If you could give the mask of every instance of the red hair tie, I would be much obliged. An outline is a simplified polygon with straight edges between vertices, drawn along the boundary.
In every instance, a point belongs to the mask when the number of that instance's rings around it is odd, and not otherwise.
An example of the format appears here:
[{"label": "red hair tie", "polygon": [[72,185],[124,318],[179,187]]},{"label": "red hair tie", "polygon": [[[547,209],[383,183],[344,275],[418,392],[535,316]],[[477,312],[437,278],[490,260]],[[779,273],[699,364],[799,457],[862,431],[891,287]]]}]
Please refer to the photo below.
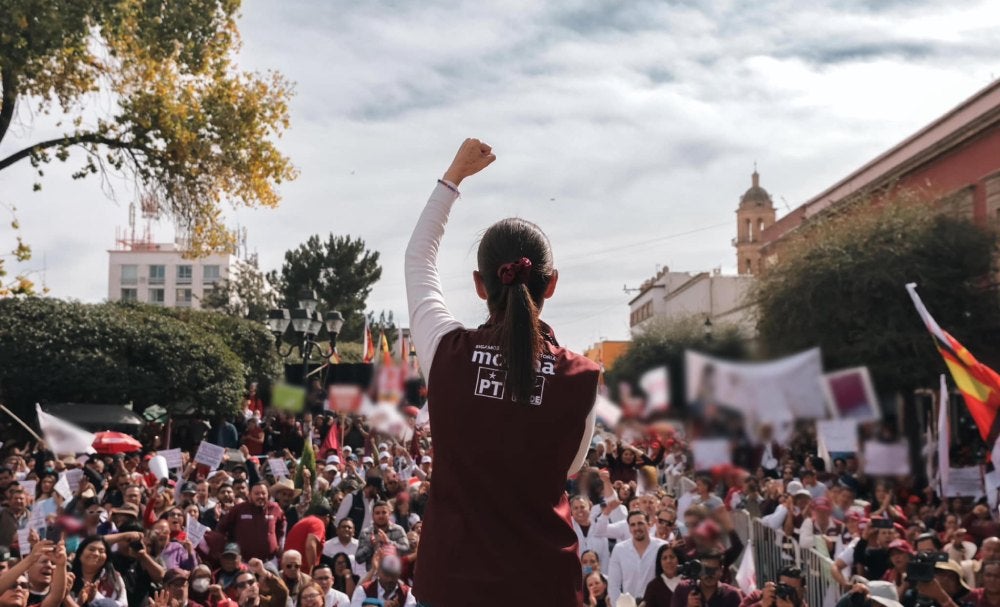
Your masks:
[{"label": "red hair tie", "polygon": [[518,282],[525,283],[529,277],[532,266],[532,261],[526,257],[523,257],[516,262],[502,264],[498,269],[497,274],[503,285],[509,286]]}]

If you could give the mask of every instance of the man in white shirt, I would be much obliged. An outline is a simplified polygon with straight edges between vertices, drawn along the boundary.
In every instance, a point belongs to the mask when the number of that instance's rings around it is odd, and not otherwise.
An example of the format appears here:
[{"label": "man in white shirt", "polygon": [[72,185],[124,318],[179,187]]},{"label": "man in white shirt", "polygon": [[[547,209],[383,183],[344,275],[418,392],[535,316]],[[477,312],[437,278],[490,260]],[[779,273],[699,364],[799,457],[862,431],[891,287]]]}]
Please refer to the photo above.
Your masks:
[{"label": "man in white shirt", "polygon": [[570,500],[571,511],[573,520],[572,524],[578,540],[578,556],[589,550],[596,552],[602,571],[609,566],[610,555],[608,539],[596,536],[593,532],[593,527],[590,517],[590,501],[584,496],[575,496]]},{"label": "man in white shirt", "polygon": [[362,607],[366,598],[382,599],[385,605],[395,605],[399,607],[415,607],[417,603],[410,588],[400,582],[401,562],[397,555],[391,554],[382,558],[374,579],[358,585],[351,598],[351,607]]},{"label": "man in white shirt", "polygon": [[627,518],[631,539],[617,544],[612,553],[608,574],[608,594],[611,604],[615,604],[622,593],[627,592],[634,597],[643,597],[647,585],[655,576],[656,555],[660,546],[666,543],[662,540],[649,536],[649,521],[645,512],[631,511]]},{"label": "man in white shirt", "polygon": [[350,597],[343,593],[333,588],[333,574],[329,565],[323,564],[315,566],[312,572],[312,579],[318,583],[325,593],[325,602],[324,607],[350,607]]},{"label": "man in white shirt", "polygon": [[353,572],[358,575],[364,575],[367,571],[366,567],[357,563],[355,557],[359,544],[359,540],[354,537],[354,524],[352,520],[348,518],[340,519],[337,527],[336,536],[325,542],[323,549],[323,556],[329,559],[333,559],[338,553],[345,553],[350,557],[352,565]]}]

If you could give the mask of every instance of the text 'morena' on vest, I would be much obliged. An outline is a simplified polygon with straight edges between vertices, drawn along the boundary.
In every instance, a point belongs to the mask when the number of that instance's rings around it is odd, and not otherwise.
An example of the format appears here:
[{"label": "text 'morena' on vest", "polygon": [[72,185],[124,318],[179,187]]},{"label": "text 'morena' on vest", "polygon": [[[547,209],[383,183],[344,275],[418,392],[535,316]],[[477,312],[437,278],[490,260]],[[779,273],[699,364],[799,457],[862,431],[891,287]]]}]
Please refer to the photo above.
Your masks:
[{"label": "text 'morena' on vest", "polygon": [[553,267],[551,247],[548,238],[536,224],[517,218],[509,218],[497,222],[487,229],[480,240],[477,257],[478,269],[474,274],[477,293],[486,300],[490,314],[500,329],[500,345],[507,363],[507,382],[518,402],[528,403],[535,383],[535,368],[543,347],[543,337],[539,317],[544,300],[553,295],[559,274]]}]

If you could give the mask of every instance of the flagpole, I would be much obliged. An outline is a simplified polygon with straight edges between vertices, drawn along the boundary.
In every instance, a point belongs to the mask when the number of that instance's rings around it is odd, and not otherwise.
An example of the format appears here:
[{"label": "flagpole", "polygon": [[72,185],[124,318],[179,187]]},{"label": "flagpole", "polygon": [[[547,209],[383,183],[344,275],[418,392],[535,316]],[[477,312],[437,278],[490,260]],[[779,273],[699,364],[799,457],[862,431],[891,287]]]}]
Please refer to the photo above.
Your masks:
[{"label": "flagpole", "polygon": [[44,439],[41,437],[29,426],[20,418],[11,411],[4,405],[0,404],[0,410],[6,413],[16,421],[26,430],[37,440],[41,442]]}]

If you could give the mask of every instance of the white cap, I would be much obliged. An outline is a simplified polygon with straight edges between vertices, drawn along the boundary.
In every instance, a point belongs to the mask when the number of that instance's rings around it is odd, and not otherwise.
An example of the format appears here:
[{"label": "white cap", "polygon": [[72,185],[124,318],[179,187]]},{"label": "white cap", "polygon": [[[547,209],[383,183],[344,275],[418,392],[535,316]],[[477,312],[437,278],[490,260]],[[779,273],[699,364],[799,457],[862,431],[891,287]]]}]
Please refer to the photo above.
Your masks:
[{"label": "white cap", "polygon": [[804,489],[804,486],[798,481],[793,480],[787,484],[786,490],[788,494],[793,495]]},{"label": "white cap", "polygon": [[362,459],[362,463],[373,464],[374,464],[374,460],[369,456],[364,456]]},{"label": "white cap", "polygon": [[812,495],[810,491],[804,488],[797,491],[792,495],[795,497],[807,497],[811,499]]},{"label": "white cap", "polygon": [[344,452],[342,453],[349,454],[353,452],[353,451],[352,447],[348,446],[343,446],[342,451]]},{"label": "white cap", "polygon": [[331,464],[331,463],[336,464],[340,464],[341,461],[338,455],[334,454],[330,454],[326,459],[326,463]]},{"label": "white cap", "polygon": [[388,449],[388,444],[383,442],[378,445],[378,450],[381,451],[387,451]]},{"label": "white cap", "polygon": [[324,468],[324,472],[339,472],[339,468],[335,465],[328,465]]},{"label": "white cap", "polygon": [[869,593],[869,597],[874,601],[886,607],[902,607],[898,599],[898,592],[893,582],[883,581],[872,581],[868,583]]},{"label": "white cap", "polygon": [[379,454],[379,459],[387,458],[391,458],[390,452],[386,451],[381,451]]},{"label": "white cap", "polygon": [[427,464],[432,463],[432,458],[429,456],[424,455],[421,460],[421,464]]}]

